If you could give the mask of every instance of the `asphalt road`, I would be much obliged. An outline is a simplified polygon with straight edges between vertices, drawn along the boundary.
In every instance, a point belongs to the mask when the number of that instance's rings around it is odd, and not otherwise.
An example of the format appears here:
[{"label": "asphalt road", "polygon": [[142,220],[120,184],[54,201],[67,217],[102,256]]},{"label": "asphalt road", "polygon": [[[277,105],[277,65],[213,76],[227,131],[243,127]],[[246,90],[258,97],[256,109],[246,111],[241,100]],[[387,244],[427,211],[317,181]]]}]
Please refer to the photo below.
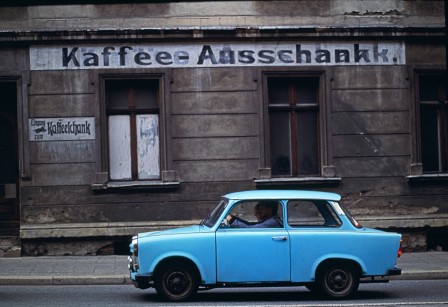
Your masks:
[{"label": "asphalt road", "polygon": [[427,280],[423,281],[393,281],[388,284],[361,284],[357,296],[347,301],[324,301],[312,296],[305,288],[262,288],[218,289],[201,292],[191,302],[171,304],[159,300],[154,290],[139,290],[130,285],[108,286],[0,286],[0,306],[62,306],[66,307],[75,306],[213,306],[331,306],[448,306],[448,280]]}]

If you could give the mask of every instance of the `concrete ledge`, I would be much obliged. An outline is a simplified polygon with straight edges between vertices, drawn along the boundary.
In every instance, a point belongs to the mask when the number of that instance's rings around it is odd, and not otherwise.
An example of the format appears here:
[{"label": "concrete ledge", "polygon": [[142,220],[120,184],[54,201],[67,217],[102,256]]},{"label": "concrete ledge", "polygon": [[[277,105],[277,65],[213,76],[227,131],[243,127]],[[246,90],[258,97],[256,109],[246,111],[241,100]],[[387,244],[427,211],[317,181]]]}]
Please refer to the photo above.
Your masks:
[{"label": "concrete ledge", "polygon": [[386,216],[356,216],[355,214],[357,220],[365,227],[384,228],[394,227],[395,228],[420,228],[428,226],[429,227],[443,227],[448,226],[448,214],[429,214],[427,215]]},{"label": "concrete ledge", "polygon": [[126,222],[104,223],[87,223],[41,224],[23,224],[20,228],[20,235],[21,239],[32,239],[55,238],[68,237],[72,238],[95,237],[131,236],[141,232],[155,231],[198,224],[200,220],[192,220],[184,221],[179,221],[142,222]]}]

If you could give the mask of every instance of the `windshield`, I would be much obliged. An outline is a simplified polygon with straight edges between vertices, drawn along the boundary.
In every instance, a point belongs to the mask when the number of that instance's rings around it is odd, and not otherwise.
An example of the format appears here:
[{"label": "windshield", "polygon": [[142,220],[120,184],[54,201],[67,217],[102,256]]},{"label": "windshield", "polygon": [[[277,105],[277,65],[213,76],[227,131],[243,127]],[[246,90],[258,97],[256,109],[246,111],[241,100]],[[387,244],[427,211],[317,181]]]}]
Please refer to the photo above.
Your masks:
[{"label": "windshield", "polygon": [[215,225],[222,213],[226,207],[228,203],[228,200],[226,199],[221,199],[219,203],[210,213],[201,223],[201,225],[204,225],[208,227],[211,227]]}]

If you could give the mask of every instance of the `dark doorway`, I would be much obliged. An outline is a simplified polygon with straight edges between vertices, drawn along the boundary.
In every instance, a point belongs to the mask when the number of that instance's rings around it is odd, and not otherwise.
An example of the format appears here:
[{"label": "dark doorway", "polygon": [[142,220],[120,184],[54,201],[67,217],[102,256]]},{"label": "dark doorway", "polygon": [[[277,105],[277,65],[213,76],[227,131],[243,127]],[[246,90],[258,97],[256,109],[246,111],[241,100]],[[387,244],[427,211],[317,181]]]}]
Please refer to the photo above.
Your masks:
[{"label": "dark doorway", "polygon": [[16,82],[10,81],[1,81],[0,84],[0,236],[19,236],[20,220],[19,199],[18,195],[19,189],[18,144],[17,107],[17,86]]}]

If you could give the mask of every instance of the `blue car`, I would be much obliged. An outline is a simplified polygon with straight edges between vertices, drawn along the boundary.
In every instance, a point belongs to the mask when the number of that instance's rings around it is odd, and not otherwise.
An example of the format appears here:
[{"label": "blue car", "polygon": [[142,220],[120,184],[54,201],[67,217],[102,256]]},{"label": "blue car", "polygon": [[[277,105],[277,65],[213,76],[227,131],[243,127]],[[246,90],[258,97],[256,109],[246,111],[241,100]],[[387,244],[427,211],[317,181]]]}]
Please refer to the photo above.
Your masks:
[{"label": "blue car", "polygon": [[204,290],[218,287],[265,286],[303,286],[320,295],[334,299],[344,299],[353,295],[357,290],[360,282],[388,282],[388,276],[401,274],[401,269],[396,267],[397,258],[401,255],[401,235],[362,227],[340,202],[340,195],[323,192],[287,190],[257,190],[232,193],[222,197],[218,204],[199,225],[169,230],[141,233],[133,237],[130,247],[129,267],[131,279],[136,287],[142,289],[154,287],[159,295],[171,301],[182,301],[191,298],[199,289]]}]

